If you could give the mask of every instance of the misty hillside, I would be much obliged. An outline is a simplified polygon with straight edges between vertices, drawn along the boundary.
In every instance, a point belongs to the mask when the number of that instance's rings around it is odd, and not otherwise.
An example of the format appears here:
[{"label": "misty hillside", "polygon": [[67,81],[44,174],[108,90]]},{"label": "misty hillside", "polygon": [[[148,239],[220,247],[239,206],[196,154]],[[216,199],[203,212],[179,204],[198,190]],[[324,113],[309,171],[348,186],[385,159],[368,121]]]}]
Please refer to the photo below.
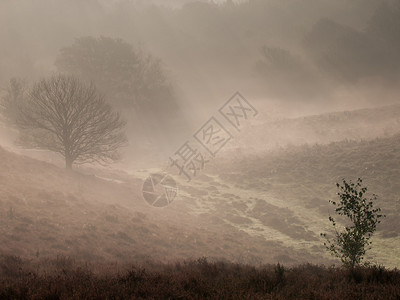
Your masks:
[{"label": "misty hillside", "polygon": [[[268,252],[267,260],[278,260],[280,255],[285,255],[294,261],[300,261],[306,254],[281,246],[276,241],[267,241],[260,237],[253,237],[231,226],[218,217],[203,214],[199,217],[195,217],[200,211],[184,211],[182,203],[158,210],[148,206],[141,197],[142,180],[120,173],[108,173],[100,172],[107,180],[91,175],[84,175],[77,172],[69,172],[52,165],[14,154],[1,149],[0,187],[1,195],[0,201],[1,245],[0,252],[7,253],[11,251],[16,255],[27,257],[47,257],[59,254],[70,255],[77,259],[98,261],[102,259],[124,261],[142,261],[150,259],[164,261],[203,256],[227,259],[235,261],[258,263],[262,260],[263,253]],[[252,245],[251,251],[246,247],[242,245]]]},{"label": "misty hillside", "polygon": [[[232,166],[232,158],[221,158],[211,169],[213,174],[219,174],[220,178],[239,189],[244,190],[258,190],[278,200],[279,205],[297,213],[302,221],[310,227],[315,226],[315,233],[328,226],[325,218],[329,214],[334,214],[333,208],[328,205],[327,201],[337,199],[335,183],[340,181],[344,178],[356,180],[358,176],[363,178],[370,192],[378,195],[377,203],[388,217],[378,227],[377,241],[372,250],[376,256],[387,255],[388,259],[397,261],[398,234],[400,209],[399,202],[400,187],[398,180],[400,165],[399,149],[400,145],[400,135],[390,137],[374,139],[369,141],[345,141],[337,142],[326,145],[313,145],[293,146],[263,154],[251,156],[235,156],[235,162]],[[258,215],[267,216],[259,210],[270,211],[271,207],[260,201],[259,206],[255,211]],[[277,217],[267,217],[266,224],[278,224],[283,222]],[[286,218],[287,223],[292,223]]]},{"label": "misty hillside", "polygon": [[[335,141],[350,140],[356,141],[373,139],[378,137],[389,136],[400,132],[400,105],[392,105],[370,108],[333,112],[315,115],[292,118],[281,118],[276,120],[264,121],[261,118],[257,123],[246,129],[246,131],[235,140],[236,145],[247,150],[252,149],[260,151],[292,145],[312,144],[316,143],[321,144],[328,144]],[[260,112],[270,118],[274,117],[266,109]]]},{"label": "misty hillside", "polygon": [[[284,244],[299,248],[304,248],[322,254],[320,232],[329,229],[328,214],[334,214],[334,209],[328,204],[328,200],[336,200],[336,184],[344,178],[356,180],[358,176],[362,177],[370,192],[378,195],[377,205],[381,207],[387,217],[379,227],[371,254],[374,260],[396,265],[398,263],[397,250],[398,245],[399,187],[398,181],[400,161],[399,155],[400,135],[390,137],[358,142],[354,141],[335,142],[328,145],[302,146],[294,146],[261,155],[241,155],[221,157],[207,167],[210,178],[195,189],[201,199],[196,199],[196,205],[192,204],[196,197],[189,197],[186,201],[189,207],[198,207],[210,214],[217,214],[229,224],[254,236],[261,235],[268,239],[278,240]],[[225,194],[219,186],[220,181],[228,188]]]},{"label": "misty hillside", "polygon": [[[370,254],[373,259],[388,266],[397,264],[398,231],[400,208],[398,203],[400,188],[398,182],[400,158],[400,136],[395,135],[390,137],[361,141],[344,141],[321,145],[289,146],[261,154],[251,154],[222,155],[208,165],[202,175],[189,183],[178,180],[180,190],[178,198],[169,206],[163,209],[156,209],[147,205],[141,195],[142,183],[150,170],[137,170],[130,175],[122,171],[84,168],[77,171],[69,172],[49,164],[1,150],[1,193],[2,251],[7,252],[10,248],[16,254],[31,257],[52,255],[59,253],[89,260],[104,258],[113,260],[142,259],[168,260],[204,256],[251,263],[274,262],[295,263],[309,261],[326,263],[330,258],[324,249],[319,235],[322,230],[329,230],[328,215],[334,211],[327,201],[335,198],[335,183],[342,179],[362,177],[371,192],[379,195],[377,204],[382,208],[387,217],[378,229],[375,246]],[[361,119],[369,115],[369,111],[333,115],[346,121],[347,115],[361,115]],[[330,115],[307,118],[302,120],[324,120],[316,123],[329,125]]]}]

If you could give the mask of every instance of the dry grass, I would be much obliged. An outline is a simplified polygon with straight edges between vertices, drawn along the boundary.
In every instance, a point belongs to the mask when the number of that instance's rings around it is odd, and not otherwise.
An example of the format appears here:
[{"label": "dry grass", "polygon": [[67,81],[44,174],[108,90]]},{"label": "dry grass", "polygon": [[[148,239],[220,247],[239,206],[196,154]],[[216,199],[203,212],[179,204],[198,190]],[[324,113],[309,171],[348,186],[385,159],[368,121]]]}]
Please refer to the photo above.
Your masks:
[{"label": "dry grass", "polygon": [[143,265],[91,264],[78,262],[66,257],[58,257],[54,259],[25,261],[15,256],[0,256],[0,299],[175,299],[400,299],[400,272],[396,270],[389,270],[379,266],[360,268],[351,271],[339,268],[330,268],[308,264],[287,268],[280,265],[266,265],[261,267],[217,261],[209,262],[205,257],[194,261],[187,261],[170,264],[147,263]]}]

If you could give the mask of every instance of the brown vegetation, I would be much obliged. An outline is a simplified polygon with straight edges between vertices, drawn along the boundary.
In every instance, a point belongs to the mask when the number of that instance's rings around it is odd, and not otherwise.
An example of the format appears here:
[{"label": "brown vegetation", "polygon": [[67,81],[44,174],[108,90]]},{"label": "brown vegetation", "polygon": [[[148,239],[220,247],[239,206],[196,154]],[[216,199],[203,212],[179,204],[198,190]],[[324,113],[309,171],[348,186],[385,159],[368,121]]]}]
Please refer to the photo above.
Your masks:
[{"label": "brown vegetation", "polygon": [[24,261],[17,256],[0,256],[0,299],[126,299],[130,298],[141,299],[282,299],[400,299],[400,273],[397,269],[389,270],[379,266],[367,268],[357,268],[352,271],[346,269],[332,268],[307,264],[289,268],[279,265],[267,265],[260,267],[218,261],[210,263],[205,257],[194,261],[186,261],[173,264],[161,264],[148,262],[145,267],[138,265],[118,265],[114,264],[90,265],[78,262],[66,257],[58,257],[54,259]]}]

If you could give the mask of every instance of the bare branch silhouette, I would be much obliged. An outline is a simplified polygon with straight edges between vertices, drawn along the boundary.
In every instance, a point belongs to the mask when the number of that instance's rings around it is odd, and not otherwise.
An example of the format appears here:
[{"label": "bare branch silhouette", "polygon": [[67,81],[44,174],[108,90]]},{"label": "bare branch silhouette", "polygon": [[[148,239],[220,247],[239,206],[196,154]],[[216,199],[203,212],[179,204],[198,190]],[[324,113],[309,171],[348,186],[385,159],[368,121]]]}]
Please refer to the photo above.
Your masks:
[{"label": "bare branch silhouette", "polygon": [[74,76],[55,75],[48,79],[43,79],[34,85],[27,100],[19,109],[18,124],[25,135],[21,144],[37,148],[45,149],[59,153],[65,158],[66,168],[72,168],[72,164],[79,164],[91,162],[105,163],[116,160],[119,156],[117,150],[126,144],[126,138],[123,130],[125,123],[117,112],[112,111],[111,107],[97,91],[94,84],[85,85]]}]

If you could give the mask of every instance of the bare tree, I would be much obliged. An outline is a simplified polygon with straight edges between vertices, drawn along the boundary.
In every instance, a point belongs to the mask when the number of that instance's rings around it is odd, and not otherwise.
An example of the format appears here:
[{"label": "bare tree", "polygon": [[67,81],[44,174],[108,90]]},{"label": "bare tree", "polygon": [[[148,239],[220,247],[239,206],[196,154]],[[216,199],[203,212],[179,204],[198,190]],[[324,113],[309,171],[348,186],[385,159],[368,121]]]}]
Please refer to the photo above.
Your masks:
[{"label": "bare tree", "polygon": [[75,77],[62,75],[54,75],[48,79],[44,79],[35,84],[30,93],[29,97],[19,109],[18,123],[23,133],[22,144],[37,148],[45,149],[59,153],[65,158],[66,168],[70,169],[74,163],[78,164],[92,162],[103,163],[116,160],[119,156],[117,150],[126,144],[126,138],[123,130],[125,123],[117,112],[114,112],[97,91],[94,84],[85,85]]},{"label": "bare tree", "polygon": [[28,87],[27,83],[25,80],[18,78],[11,78],[7,87],[4,91],[4,95],[0,98],[0,110],[1,114],[4,119],[9,125],[13,126],[15,125],[18,113],[18,107],[23,104],[23,102],[27,95]]}]

